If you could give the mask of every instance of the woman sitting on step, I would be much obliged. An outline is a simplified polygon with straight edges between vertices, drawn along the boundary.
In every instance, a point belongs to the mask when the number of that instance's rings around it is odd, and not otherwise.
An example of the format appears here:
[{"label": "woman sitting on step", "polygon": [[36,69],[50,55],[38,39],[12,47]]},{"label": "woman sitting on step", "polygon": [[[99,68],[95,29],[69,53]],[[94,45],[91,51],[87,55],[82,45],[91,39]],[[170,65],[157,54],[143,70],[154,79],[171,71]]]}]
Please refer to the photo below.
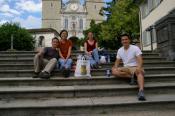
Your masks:
[{"label": "woman sitting on step", "polygon": [[85,52],[89,57],[90,58],[90,62],[91,68],[99,68],[99,63],[100,63],[98,51],[98,42],[96,41],[92,32],[88,32],[87,39],[84,44]]},{"label": "woman sitting on step", "polygon": [[72,43],[71,41],[67,39],[68,35],[68,32],[66,30],[62,30],[60,33],[61,40],[59,42],[58,48],[60,59],[59,57],[59,61],[60,69],[62,70],[64,77],[69,77],[70,75],[70,71],[72,64],[71,54],[72,50]]}]

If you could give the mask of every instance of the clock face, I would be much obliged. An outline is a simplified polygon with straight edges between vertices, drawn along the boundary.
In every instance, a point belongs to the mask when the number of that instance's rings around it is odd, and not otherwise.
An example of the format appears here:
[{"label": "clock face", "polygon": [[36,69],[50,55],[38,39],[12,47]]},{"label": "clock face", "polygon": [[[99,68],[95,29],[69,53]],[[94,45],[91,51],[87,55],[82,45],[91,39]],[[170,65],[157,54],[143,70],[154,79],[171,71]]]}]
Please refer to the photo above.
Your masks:
[{"label": "clock face", "polygon": [[78,4],[74,3],[70,5],[71,10],[75,10],[74,11],[78,9]]}]

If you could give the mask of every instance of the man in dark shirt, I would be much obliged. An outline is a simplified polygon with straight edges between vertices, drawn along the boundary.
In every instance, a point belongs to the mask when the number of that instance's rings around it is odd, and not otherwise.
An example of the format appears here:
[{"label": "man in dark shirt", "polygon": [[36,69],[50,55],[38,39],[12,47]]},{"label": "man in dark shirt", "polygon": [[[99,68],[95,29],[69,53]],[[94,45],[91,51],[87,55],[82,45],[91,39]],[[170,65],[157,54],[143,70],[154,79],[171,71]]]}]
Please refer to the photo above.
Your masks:
[{"label": "man in dark shirt", "polygon": [[53,70],[55,67],[57,63],[58,57],[58,51],[56,50],[58,45],[59,40],[57,39],[59,38],[54,37],[52,40],[52,47],[47,47],[43,48],[40,52],[35,55],[34,60],[34,73],[33,78],[37,78],[38,77],[46,79],[50,78],[50,74]]}]

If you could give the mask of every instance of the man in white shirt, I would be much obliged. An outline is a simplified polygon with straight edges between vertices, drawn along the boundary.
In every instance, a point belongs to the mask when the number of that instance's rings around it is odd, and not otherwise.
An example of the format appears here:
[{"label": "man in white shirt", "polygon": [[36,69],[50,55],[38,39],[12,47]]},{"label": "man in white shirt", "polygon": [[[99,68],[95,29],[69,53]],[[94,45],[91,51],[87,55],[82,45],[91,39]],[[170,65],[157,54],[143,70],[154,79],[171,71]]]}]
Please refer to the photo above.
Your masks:
[{"label": "man in white shirt", "polygon": [[[115,63],[115,64],[112,68],[112,74],[117,77],[126,78],[131,78],[131,84],[133,84],[134,77],[136,75],[139,88],[138,96],[138,100],[143,101],[145,100],[144,93],[144,75],[143,64],[142,53],[140,49],[136,46],[130,44],[130,39],[129,35],[125,34],[124,33],[121,37],[121,42],[123,46],[118,50],[117,57]],[[120,64],[122,60],[124,66],[122,67],[120,67]]]}]

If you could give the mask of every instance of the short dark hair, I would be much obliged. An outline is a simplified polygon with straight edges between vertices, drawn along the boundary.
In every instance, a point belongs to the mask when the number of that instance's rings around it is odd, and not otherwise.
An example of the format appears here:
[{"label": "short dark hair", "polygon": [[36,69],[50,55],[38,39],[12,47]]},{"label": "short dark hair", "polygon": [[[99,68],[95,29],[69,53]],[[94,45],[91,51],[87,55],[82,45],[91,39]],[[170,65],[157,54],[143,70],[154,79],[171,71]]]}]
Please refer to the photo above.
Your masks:
[{"label": "short dark hair", "polygon": [[66,30],[61,30],[60,34],[59,35],[61,38],[61,34],[64,32],[66,32],[68,37],[68,31]]},{"label": "short dark hair", "polygon": [[55,40],[60,40],[56,37],[54,37],[53,36],[52,41]]},{"label": "short dark hair", "polygon": [[125,33],[125,34],[120,35],[120,39],[122,39],[122,37],[127,36],[129,40],[130,39],[131,41],[131,39],[130,35]]}]

